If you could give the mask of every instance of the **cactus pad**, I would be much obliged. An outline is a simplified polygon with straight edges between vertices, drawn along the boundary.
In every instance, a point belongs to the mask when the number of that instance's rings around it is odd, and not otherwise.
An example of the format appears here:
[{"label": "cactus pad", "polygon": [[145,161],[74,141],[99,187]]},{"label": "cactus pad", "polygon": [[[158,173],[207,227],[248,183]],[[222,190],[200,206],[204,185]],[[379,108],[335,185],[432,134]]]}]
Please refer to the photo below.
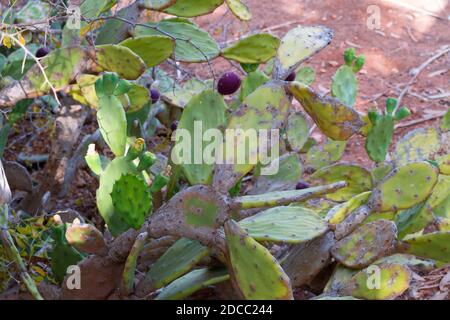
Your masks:
[{"label": "cactus pad", "polygon": [[244,99],[258,88],[263,85],[269,81],[269,77],[264,73],[260,71],[256,71],[248,73],[247,77],[242,81],[240,93],[240,101],[242,102]]},{"label": "cactus pad", "polygon": [[103,71],[108,71],[118,73],[122,79],[135,80],[146,70],[146,66],[143,60],[129,48],[117,45],[98,45],[95,52],[97,65]]},{"label": "cactus pad", "polygon": [[344,164],[336,164],[326,167],[324,167],[315,172],[310,178],[313,181],[319,181],[323,184],[336,182],[339,181],[345,181],[349,184],[346,187],[339,190],[334,193],[327,194],[325,198],[335,201],[346,201],[358,194],[372,189],[373,184],[371,174],[366,169],[356,165]]},{"label": "cactus pad", "polygon": [[153,10],[162,10],[167,8],[173,5],[177,0],[144,0],[142,4],[146,9]]},{"label": "cactus pad", "polygon": [[179,300],[187,297],[199,290],[219,283],[228,280],[230,277],[226,269],[221,268],[217,269],[209,269],[205,268],[195,270],[174,281],[162,289],[160,293],[156,298],[156,300]]},{"label": "cactus pad", "polygon": [[409,162],[421,161],[423,160],[432,159],[434,155],[438,152],[441,146],[441,138],[439,133],[434,127],[429,127],[425,128],[421,128],[408,132],[402,139],[397,142],[394,154],[393,155],[395,162],[398,166],[403,165]]},{"label": "cactus pad", "polygon": [[228,265],[232,280],[235,288],[239,290],[244,298],[250,300],[264,300],[293,299],[290,280],[276,260],[265,247],[258,243],[244,232],[235,221],[230,220],[225,223],[225,232],[228,251],[227,255]]},{"label": "cactus pad", "polygon": [[166,13],[181,17],[194,17],[204,15],[214,11],[218,7],[223,4],[224,0],[177,0],[174,4],[165,10]]},{"label": "cactus pad", "polygon": [[260,64],[266,62],[275,56],[277,50],[280,44],[280,40],[277,38],[269,34],[256,34],[243,39],[232,45],[222,50],[221,56],[227,59],[234,60],[240,63]]},{"label": "cactus pad", "polygon": [[438,179],[438,173],[436,168],[427,162],[415,162],[403,166],[393,170],[377,187],[374,191],[372,195],[376,200],[376,210],[381,212],[386,211],[396,211],[400,209],[407,209],[425,200],[432,191]]},{"label": "cactus pad", "polygon": [[336,141],[329,139],[322,145],[314,145],[307,151],[305,163],[307,167],[316,170],[326,166],[328,166],[340,160],[344,152],[347,145],[347,141]]},{"label": "cactus pad", "polygon": [[441,156],[436,159],[438,163],[439,167],[440,173],[446,175],[450,175],[450,154],[446,154],[446,155]]},{"label": "cactus pad", "polygon": [[[199,125],[204,132],[210,129],[217,129],[225,123],[225,113],[227,108],[223,98],[220,94],[211,90],[205,90],[192,98],[184,109],[175,134],[176,143],[172,151],[172,156],[174,163],[180,164],[186,177],[191,184],[209,184],[212,180],[213,168],[213,164],[203,160],[203,156],[209,149],[205,149],[212,143],[204,141],[196,141],[196,131]],[[189,146],[189,150],[182,149],[182,155],[178,152],[178,148],[186,146],[187,142]],[[208,156],[215,160],[215,154],[211,154],[211,149]],[[191,134],[188,137],[183,135],[187,132]],[[215,141],[215,143],[220,145],[221,141]],[[178,144],[178,138],[182,140]]]},{"label": "cactus pad", "polygon": [[333,77],[332,90],[332,95],[338,99],[346,105],[351,106],[355,105],[358,88],[358,84],[352,67],[344,65],[338,69]]},{"label": "cactus pad", "polygon": [[405,247],[400,249],[401,251],[421,257],[428,259],[432,259],[444,262],[445,263],[450,263],[450,232],[436,232],[408,238],[407,240],[404,240]]},{"label": "cactus pad", "polygon": [[142,59],[148,68],[153,67],[159,64],[164,61],[172,55],[174,48],[175,44],[174,40],[168,37],[164,36],[158,36],[156,35],[152,36],[146,36],[127,39],[119,44],[130,49]]},{"label": "cactus pad", "polygon": [[332,254],[337,261],[350,268],[362,268],[366,267],[379,258],[387,254],[394,249],[397,231],[394,223],[386,220],[378,220],[362,226],[352,233],[344,238],[338,241],[332,250]]},{"label": "cactus pad", "polygon": [[306,111],[325,135],[332,139],[341,141],[344,140],[348,140],[353,134],[358,132],[364,123],[359,114],[351,108],[343,104],[338,100],[334,98],[320,96],[312,89],[298,82],[291,82],[289,85],[289,90],[300,103]]},{"label": "cactus pad", "polygon": [[208,255],[209,251],[207,248],[196,241],[185,238],[181,238],[170,247],[151,267],[147,275],[151,281],[154,288],[157,289],[162,287],[190,271],[201,259]]},{"label": "cactus pad", "polygon": [[279,169],[277,173],[273,175],[262,175],[258,176],[255,182],[253,187],[248,194],[258,194],[270,192],[294,189],[296,185],[301,178],[303,170],[300,160],[297,154],[293,153],[288,153],[277,159],[278,163]]},{"label": "cactus pad", "polygon": [[305,60],[321,50],[331,42],[333,35],[332,29],[322,26],[299,26],[293,29],[292,29],[282,38],[280,46],[278,50],[275,65],[275,76],[279,79],[284,79],[293,71]]},{"label": "cactus pad", "polygon": [[101,255],[106,253],[107,249],[105,241],[100,231],[92,225],[88,224],[73,223],[67,227],[65,234],[68,243],[78,250],[85,253]]},{"label": "cactus pad", "polygon": [[325,233],[328,229],[327,223],[311,210],[300,206],[294,206],[290,207],[276,207],[264,211],[240,221],[239,224],[254,240],[262,241],[296,243],[308,241],[313,239]]},{"label": "cactus pad", "polygon": [[309,127],[304,115],[299,112],[291,113],[288,118],[286,134],[287,134],[287,140],[291,149],[296,152],[300,152],[307,141],[309,134]]},{"label": "cactus pad", "polygon": [[376,276],[372,270],[372,273],[370,267],[361,271],[353,277],[352,282],[353,280],[351,295],[357,298],[360,298],[372,300],[380,300],[393,299],[399,296],[409,288],[411,277],[411,273],[408,267],[397,264],[385,264],[383,265],[379,265],[380,279],[379,288],[376,287],[376,281],[372,284],[371,278],[376,278]]},{"label": "cactus pad", "polygon": [[114,184],[110,195],[111,195],[112,202],[115,210],[127,224],[136,229],[140,228],[143,223],[145,218],[149,213],[152,207],[152,197],[147,183],[141,178],[133,174],[123,174]]},{"label": "cactus pad", "polygon": [[349,200],[344,203],[337,205],[330,210],[327,215],[329,224],[337,224],[343,221],[349,214],[360,206],[366,203],[371,195],[372,191],[367,191],[357,195],[353,197]]},{"label": "cactus pad", "polygon": [[247,21],[251,19],[252,16],[250,11],[246,5],[240,0],[225,0],[229,8],[234,15],[239,19],[243,21]]}]

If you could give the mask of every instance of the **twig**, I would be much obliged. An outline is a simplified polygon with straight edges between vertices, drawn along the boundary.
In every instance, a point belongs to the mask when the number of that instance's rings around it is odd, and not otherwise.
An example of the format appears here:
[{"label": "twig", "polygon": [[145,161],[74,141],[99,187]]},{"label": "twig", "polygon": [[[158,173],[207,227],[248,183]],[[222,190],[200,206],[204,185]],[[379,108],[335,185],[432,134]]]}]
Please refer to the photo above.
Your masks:
[{"label": "twig", "polygon": [[431,120],[443,117],[445,115],[447,111],[445,110],[433,115],[428,116],[420,119],[410,120],[412,121],[397,123],[399,124],[395,125],[395,129],[400,128],[406,127],[414,125]]},{"label": "twig", "polygon": [[410,87],[414,82],[419,75],[427,66],[440,57],[445,54],[449,52],[450,52],[450,46],[446,46],[444,49],[434,55],[424,62],[417,68],[415,69],[415,73],[408,83],[406,85],[400,94],[397,100],[398,100],[397,105],[394,111],[394,113],[395,113],[401,104],[401,102],[403,98],[410,88]]}]

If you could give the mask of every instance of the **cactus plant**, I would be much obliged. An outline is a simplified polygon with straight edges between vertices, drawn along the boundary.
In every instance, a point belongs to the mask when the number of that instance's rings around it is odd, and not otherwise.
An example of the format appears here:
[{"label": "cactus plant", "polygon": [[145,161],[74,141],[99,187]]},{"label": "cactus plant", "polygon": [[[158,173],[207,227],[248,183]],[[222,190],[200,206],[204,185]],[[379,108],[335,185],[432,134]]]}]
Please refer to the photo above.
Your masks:
[{"label": "cactus plant", "polygon": [[312,169],[317,170],[323,167],[328,166],[340,160],[345,150],[347,143],[346,141],[336,141],[329,139],[323,144],[311,146],[307,151],[305,160],[307,167]]},{"label": "cactus plant", "polygon": [[94,254],[103,255],[107,252],[107,248],[106,243],[100,231],[91,224],[87,224],[74,221],[73,223],[67,226],[65,233],[65,237],[69,245],[82,252],[90,254]]},{"label": "cactus plant", "polygon": [[287,139],[289,146],[292,150],[296,152],[300,152],[307,141],[309,133],[309,127],[307,121],[302,113],[297,112],[295,113],[291,113],[288,118],[286,131]]},{"label": "cactus plant", "polygon": [[120,46],[126,47],[130,49],[142,59],[148,68],[153,67],[159,64],[171,56],[173,52],[175,45],[174,40],[166,36],[155,35],[153,36],[146,36],[131,38],[127,39],[120,43]]},{"label": "cactus plant", "polygon": [[266,62],[275,56],[277,50],[280,44],[280,40],[277,38],[269,34],[256,34],[243,39],[232,45],[222,50],[221,55],[222,57],[242,63],[260,64]]},{"label": "cactus plant", "polygon": [[193,17],[203,15],[209,13],[213,11],[218,7],[223,4],[224,0],[177,0],[176,2],[165,10],[165,12],[174,15],[181,17]]},{"label": "cactus plant", "polygon": [[251,19],[252,15],[247,6],[240,0],[225,0],[231,12],[238,18],[243,21],[247,21]]}]

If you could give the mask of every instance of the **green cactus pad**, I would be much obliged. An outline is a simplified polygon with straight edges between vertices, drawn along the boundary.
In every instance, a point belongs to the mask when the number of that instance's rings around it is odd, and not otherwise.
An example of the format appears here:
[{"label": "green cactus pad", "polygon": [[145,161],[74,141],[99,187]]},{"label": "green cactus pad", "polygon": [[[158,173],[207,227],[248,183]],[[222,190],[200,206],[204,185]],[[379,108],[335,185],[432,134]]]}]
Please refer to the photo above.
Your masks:
[{"label": "green cactus pad", "polygon": [[441,138],[439,133],[434,127],[428,127],[426,128],[419,128],[409,132],[400,140],[397,142],[395,151],[393,155],[395,162],[398,166],[411,162],[433,159],[434,155],[438,152],[441,146]]},{"label": "green cactus pad", "polygon": [[120,294],[126,296],[130,295],[134,290],[135,280],[135,276],[138,259],[141,253],[148,238],[148,232],[143,232],[138,235],[135,240],[133,245],[127,258],[123,269],[121,282],[120,285]]},{"label": "green cactus pad", "polygon": [[164,287],[156,298],[156,300],[178,300],[186,298],[200,289],[209,287],[222,282],[227,281],[230,277],[226,269],[221,268],[215,269],[209,269],[205,268],[195,270],[172,282],[168,286]]},{"label": "green cactus pad", "polygon": [[204,15],[213,12],[215,9],[223,4],[224,0],[177,0],[174,4],[165,10],[166,13],[181,17],[194,17]]},{"label": "green cactus pad", "polygon": [[233,14],[239,19],[243,21],[247,21],[251,20],[252,16],[250,11],[248,7],[240,0],[226,0],[226,3]]},{"label": "green cactus pad", "polygon": [[143,223],[145,218],[149,213],[152,207],[152,197],[147,183],[141,178],[133,174],[123,174],[119,179],[115,181],[113,188],[110,194],[115,210],[128,225],[136,229],[140,228]]},{"label": "green cactus pad", "polygon": [[308,66],[300,68],[298,71],[297,70],[295,81],[299,82],[305,85],[309,86],[315,81],[316,75],[316,74],[313,68]]},{"label": "green cactus pad", "polygon": [[290,280],[276,260],[265,247],[261,245],[245,233],[245,232],[234,220],[230,220],[225,223],[225,232],[228,251],[227,258],[228,262],[228,266],[234,286],[239,290],[244,298],[250,300],[264,300],[293,299]]},{"label": "green cactus pad", "polygon": [[[287,120],[288,112],[290,103],[282,86],[276,82],[269,82],[256,90],[245,99],[240,107],[234,111],[230,118],[227,129],[239,129],[245,131],[239,138],[234,135],[228,139],[234,139],[234,148],[229,155],[224,147],[219,150],[220,158],[224,159],[224,164],[220,164],[216,165],[213,180],[213,184],[216,189],[227,191],[237,183],[244,175],[252,170],[258,161],[263,160],[258,158],[258,143],[246,143],[245,137],[247,132],[260,132],[260,130],[268,130],[268,136],[271,136],[270,130],[279,128],[284,126]],[[245,160],[243,164],[237,163],[239,159],[239,155],[244,155],[243,159]],[[232,142],[225,137],[225,144],[231,144]],[[271,146],[267,145],[267,150],[271,150]],[[274,148],[278,147],[275,143]],[[253,158],[254,161],[249,161]]]},{"label": "green cactus pad", "polygon": [[431,211],[424,210],[424,203],[422,202],[410,208],[403,210],[399,211],[395,218],[395,222],[397,226],[398,232],[398,238],[403,239],[409,234],[415,233],[425,228],[428,224],[434,220],[434,218]]},{"label": "green cactus pad", "polygon": [[89,106],[94,109],[98,109],[98,98],[95,91],[95,82],[101,77],[95,75],[85,74],[81,74],[76,77],[77,86],[78,84],[81,97],[81,101],[75,96],[71,93],[76,100],[81,102]]},{"label": "green cactus pad", "polygon": [[286,133],[289,146],[292,150],[296,152],[300,152],[307,141],[309,134],[309,127],[304,115],[300,112],[296,112],[290,114],[288,118]]},{"label": "green cactus pad", "polygon": [[325,194],[330,193],[342,188],[347,184],[343,181],[342,181],[328,185],[313,187],[305,189],[297,190],[280,191],[268,193],[260,195],[251,195],[238,197],[233,199],[233,206],[242,209],[261,208],[285,205],[295,202],[299,202],[318,197]]},{"label": "green cactus pad", "polygon": [[374,167],[371,172],[374,183],[377,184],[383,180],[394,168],[394,165],[390,162],[378,162]]},{"label": "green cactus pad", "polygon": [[109,161],[106,157],[99,155],[97,151],[95,150],[95,146],[94,144],[90,144],[88,148],[88,150],[85,156],[85,159],[86,163],[91,170],[96,176],[100,176],[105,169],[109,163]]},{"label": "green cactus pad", "polygon": [[254,71],[249,73],[248,73],[247,77],[242,81],[240,93],[240,101],[242,102],[244,99],[258,88],[268,82],[270,79],[264,72],[258,71]]},{"label": "green cactus pad", "polygon": [[100,176],[99,187],[97,191],[97,207],[101,216],[105,221],[108,226],[108,228],[114,237],[129,229],[132,226],[125,222],[121,216],[114,207],[112,200],[111,195],[115,182],[120,179],[122,175],[129,173],[136,173],[136,166],[125,157],[118,157],[111,161],[104,171],[102,175]]},{"label": "green cactus pad", "polygon": [[130,80],[134,80],[140,77],[145,72],[146,66],[143,60],[129,48],[117,45],[100,45],[96,47],[95,53],[98,66],[102,71],[108,71],[117,73],[122,78]]},{"label": "green cactus pad", "polygon": [[392,140],[394,129],[394,119],[392,115],[388,114],[386,115],[382,115],[375,120],[375,123],[372,123],[372,127],[368,131],[366,139],[365,146],[367,153],[372,160],[376,162],[381,162],[385,160],[390,145]]},{"label": "green cactus pad", "polygon": [[352,107],[355,103],[358,89],[358,85],[356,77],[352,67],[344,65],[338,69],[333,77],[332,88],[332,95],[338,99],[346,105]]},{"label": "green cactus pad", "polygon": [[207,248],[196,241],[185,238],[181,238],[170,247],[151,267],[147,275],[155,289],[158,289],[166,285],[190,271],[201,259],[208,255],[209,251]]},{"label": "green cactus pad", "polygon": [[275,63],[275,74],[277,79],[284,79],[293,71],[305,60],[321,50],[329,44],[333,36],[332,30],[323,26],[299,26],[286,33],[286,35],[282,38],[280,47],[279,47]]},{"label": "green cactus pad", "polygon": [[[408,267],[397,264],[385,264],[377,266],[380,269],[370,269],[371,267],[361,271],[352,278],[353,283],[351,293],[351,295],[357,298],[372,300],[381,300],[394,299],[404,293],[409,287],[411,279],[411,273]],[[379,270],[380,280],[378,289],[375,279],[376,277],[374,270]]]},{"label": "green cactus pad", "polygon": [[444,116],[443,117],[440,124],[440,129],[443,131],[441,132],[446,132],[450,131],[450,109],[448,109],[448,110]]},{"label": "green cactus pad", "polygon": [[269,34],[256,34],[243,39],[232,45],[222,50],[221,56],[227,59],[234,60],[240,63],[246,63],[257,64],[264,63],[274,57],[281,41],[277,38]]},{"label": "green cactus pad", "polygon": [[353,269],[348,268],[340,264],[337,264],[332,273],[323,291],[325,294],[329,294],[336,293],[343,290],[347,287],[350,282],[352,278],[358,271]]},{"label": "green cactus pad", "polygon": [[119,44],[130,49],[136,54],[142,58],[148,68],[153,67],[159,64],[164,61],[172,55],[175,45],[174,40],[166,36],[145,36],[127,39]]},{"label": "green cactus pad", "polygon": [[67,272],[67,268],[72,265],[75,265],[84,258],[84,255],[82,254],[68,243],[66,239],[65,234],[66,226],[63,224],[56,226],[52,227],[51,232],[51,236],[54,242],[53,246],[49,254],[50,259],[51,259],[50,263],[52,271],[58,281],[62,281],[65,276]]},{"label": "green cactus pad", "polygon": [[148,25],[151,27],[137,26],[135,29],[135,36],[158,35],[168,36],[175,40],[175,60],[185,62],[202,62],[209,61],[215,58],[219,55],[220,51],[218,44],[215,41],[207,32],[197,27],[196,25],[182,21],[168,20]]},{"label": "green cactus pad", "polygon": [[450,263],[450,232],[436,232],[432,233],[424,234],[423,235],[411,237],[405,240],[404,241],[405,247],[399,250],[403,252],[415,255],[424,258],[428,259],[432,259],[446,263]]},{"label": "green cactus pad", "polygon": [[[212,182],[213,168],[213,162],[204,161],[203,156],[206,153],[214,162],[215,156],[210,148],[211,142],[201,141],[195,141],[196,135],[195,131],[196,124],[201,126],[202,133],[210,129],[216,129],[219,134],[218,128],[226,122],[225,114],[227,107],[222,96],[216,92],[210,90],[206,90],[194,96],[189,102],[184,109],[175,134],[176,143],[172,151],[173,162],[181,166],[186,177],[191,184],[208,184]],[[184,150],[187,142],[190,146],[189,150]],[[216,144],[220,145],[221,141],[215,141]],[[185,137],[185,133],[191,134]]]},{"label": "green cactus pad", "polygon": [[338,241],[331,251],[334,258],[345,266],[350,268],[354,268],[358,269],[366,267],[379,258],[387,254],[394,249],[397,231],[394,223],[386,220],[379,220],[366,224],[365,224],[349,235]]},{"label": "green cactus pad", "polygon": [[91,254],[97,254],[101,255],[106,253],[107,247],[104,239],[102,234],[94,225],[89,224],[71,223],[67,228],[65,234],[66,239],[68,243],[79,251]]},{"label": "green cactus pad", "polygon": [[264,211],[240,221],[239,224],[253,239],[260,241],[283,242],[290,243],[298,243],[311,240],[325,233],[328,229],[327,223],[323,220],[312,210],[298,206],[290,207],[276,207]]},{"label": "green cactus pad", "polygon": [[327,214],[329,224],[337,224],[341,222],[352,212],[360,206],[367,202],[372,193],[371,191],[367,191],[357,195],[353,197],[349,200],[341,204],[334,206]]},{"label": "green cactus pad", "polygon": [[380,212],[387,211],[396,211],[400,209],[407,209],[425,200],[432,191],[438,179],[438,170],[432,165],[427,162],[415,162],[403,166],[393,170],[376,188],[372,195],[376,204],[375,209]]},{"label": "green cactus pad", "polygon": [[359,114],[351,108],[343,104],[338,100],[334,98],[320,96],[310,88],[298,82],[291,82],[289,85],[289,90],[301,104],[305,110],[312,118],[323,133],[332,139],[341,141],[344,140],[348,140],[355,132],[356,134],[364,124]]},{"label": "green cactus pad", "polygon": [[311,169],[317,170],[323,167],[328,166],[340,160],[345,151],[347,145],[347,141],[336,141],[328,139],[324,144],[312,146],[307,152],[305,162],[308,168],[313,168]]},{"label": "green cactus pad", "polygon": [[[66,87],[73,81],[75,77],[87,67],[87,56],[85,51],[81,48],[63,48],[54,50],[39,61],[44,69],[49,81],[56,90],[61,89]],[[50,86],[46,82],[41,70],[35,65],[26,73],[24,81],[29,80],[33,88],[40,94],[44,94],[50,90]],[[21,85],[26,86],[26,83]]]},{"label": "green cactus pad", "polygon": [[364,168],[356,165],[346,164],[337,164],[325,167],[324,167],[315,172],[310,178],[313,181],[319,181],[323,184],[336,182],[339,181],[345,181],[349,184],[346,187],[339,190],[334,193],[327,194],[325,198],[335,201],[347,201],[356,195],[366,191],[371,190],[373,186],[371,174]]},{"label": "green cactus pad", "polygon": [[254,183],[253,188],[247,193],[252,195],[270,192],[287,190],[294,189],[296,185],[301,179],[303,169],[298,155],[294,153],[288,153],[277,159],[278,163],[279,169],[277,173],[273,175],[262,175],[258,176]]},{"label": "green cactus pad", "polygon": [[397,264],[406,266],[423,271],[430,271],[436,268],[436,263],[432,260],[426,260],[418,258],[413,255],[397,253],[392,255],[381,258],[374,262],[375,265],[380,265],[388,263],[389,264]]},{"label": "green cactus pad", "polygon": [[441,156],[436,159],[438,163],[439,167],[440,173],[446,175],[450,175],[450,154],[446,154],[446,155]]},{"label": "green cactus pad", "polygon": [[163,10],[173,5],[178,0],[144,0],[142,4],[146,9],[153,10]]}]

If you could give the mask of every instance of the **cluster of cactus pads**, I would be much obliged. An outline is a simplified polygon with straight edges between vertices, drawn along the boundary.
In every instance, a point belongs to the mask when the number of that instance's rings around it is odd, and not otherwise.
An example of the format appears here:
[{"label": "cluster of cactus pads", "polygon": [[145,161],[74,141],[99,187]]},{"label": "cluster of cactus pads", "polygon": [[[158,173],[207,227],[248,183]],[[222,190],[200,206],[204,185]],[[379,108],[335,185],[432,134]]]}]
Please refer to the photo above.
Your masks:
[{"label": "cluster of cactus pads", "polygon": [[[96,196],[98,210],[106,225],[104,232],[77,220],[72,223],[56,224],[53,237],[52,266],[55,277],[62,283],[62,298],[106,298],[111,297],[132,298],[183,299],[204,288],[219,287],[232,298],[259,299],[293,299],[294,288],[313,285],[317,275],[327,268],[334,269],[328,281],[320,285],[318,299],[394,299],[407,291],[417,265],[434,266],[450,262],[450,206],[449,151],[441,146],[446,127],[415,130],[398,141],[395,149],[389,153],[395,123],[410,114],[406,107],[398,108],[396,99],[387,99],[385,112],[371,111],[365,116],[353,108],[357,95],[356,75],[364,65],[364,56],[357,57],[354,48],[344,52],[344,63],[334,75],[330,96],[322,96],[311,88],[315,71],[301,63],[330,44],[334,32],[323,26],[297,26],[280,39],[268,34],[255,35],[242,39],[222,50],[210,36],[189,20],[178,17],[138,26],[130,30],[132,38],[109,39],[102,28],[130,28],[125,22],[109,20],[99,30],[96,47],[63,47],[52,52],[41,60],[55,90],[64,90],[96,111],[101,136],[113,154],[113,160],[98,153],[92,144],[84,160],[100,181]],[[260,174],[266,165],[255,150],[240,141],[233,147],[249,158],[256,157],[257,162],[215,164],[194,162],[198,153],[210,152],[208,143],[192,144],[188,163],[165,159],[147,149],[149,125],[169,127],[176,119],[178,132],[186,130],[195,136],[195,121],[201,121],[203,128],[224,132],[228,129],[280,129],[278,172],[269,176]],[[189,80],[182,86],[156,66],[168,59],[183,62],[209,62],[219,56],[240,63],[247,76],[238,83],[240,91],[228,98],[218,93],[212,81]],[[36,65],[23,76],[21,83],[13,83],[0,92],[0,102],[12,104],[26,97],[47,94],[50,89]],[[146,8],[181,17],[193,17],[211,12],[225,1],[143,1]],[[373,170],[340,161],[348,139],[355,135],[366,136],[367,155],[377,164]],[[74,264],[87,271],[96,271],[97,277],[87,277],[77,292],[67,289],[67,267]],[[239,19],[248,20],[251,14],[241,1],[227,0],[226,4]],[[328,138],[320,145],[309,135],[312,122]],[[218,154],[228,156],[224,141],[216,141]],[[371,286],[369,280],[375,269],[379,277],[376,286]],[[149,87],[161,93],[161,99],[152,99]],[[251,184],[241,193],[241,183],[250,176]],[[301,112],[292,107],[294,99],[303,107]],[[433,232],[424,232],[429,225],[435,225]],[[152,77],[150,86],[145,87],[147,77]],[[305,188],[295,188],[300,180]]]}]

